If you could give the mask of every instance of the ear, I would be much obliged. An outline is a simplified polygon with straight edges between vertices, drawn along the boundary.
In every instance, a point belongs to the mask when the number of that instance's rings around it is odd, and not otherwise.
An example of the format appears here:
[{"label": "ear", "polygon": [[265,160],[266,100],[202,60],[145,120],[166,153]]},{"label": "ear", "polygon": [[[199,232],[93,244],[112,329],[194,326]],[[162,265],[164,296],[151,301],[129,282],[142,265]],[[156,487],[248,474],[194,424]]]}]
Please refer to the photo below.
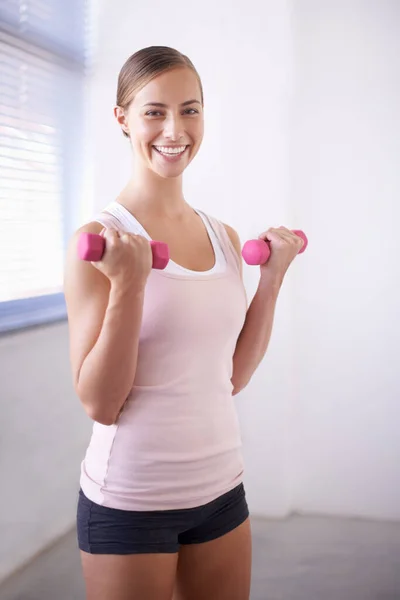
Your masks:
[{"label": "ear", "polygon": [[129,128],[127,118],[124,109],[118,106],[114,106],[114,115],[122,130],[126,135],[129,135]]}]

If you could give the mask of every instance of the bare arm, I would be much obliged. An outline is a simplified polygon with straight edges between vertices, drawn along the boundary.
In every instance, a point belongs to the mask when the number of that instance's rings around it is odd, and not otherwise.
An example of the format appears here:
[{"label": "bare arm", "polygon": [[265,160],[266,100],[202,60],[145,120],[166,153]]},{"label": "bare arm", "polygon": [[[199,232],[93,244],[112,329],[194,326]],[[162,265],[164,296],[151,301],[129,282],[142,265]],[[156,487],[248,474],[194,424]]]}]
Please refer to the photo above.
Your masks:
[{"label": "bare arm", "polygon": [[103,227],[97,223],[92,223],[79,230],[70,241],[65,268],[64,289],[67,306],[70,337],[70,355],[73,377],[74,387],[89,417],[105,425],[109,425],[115,422],[133,384],[136,370],[139,338],[143,307],[144,289],[141,285],[136,286],[130,281],[111,282],[106,276],[89,262],[81,261],[77,255],[77,240],[81,231],[99,233]]},{"label": "bare arm", "polygon": [[232,383],[234,387],[233,391],[233,395],[238,394],[249,382],[256,369],[257,369],[267,351],[272,332],[275,311],[279,288],[260,279],[259,286],[247,311],[245,322],[238,339],[233,359],[233,370]]},{"label": "bare arm", "polygon": [[[233,359],[233,373],[231,381],[234,387],[233,395],[237,394],[246,386],[265,355],[270,341],[272,330],[277,300],[284,276],[288,267],[302,245],[298,238],[286,230],[270,230],[266,232],[272,240],[272,254],[267,264],[261,267],[261,276],[257,290],[247,311],[245,322],[238,338]],[[241,245],[239,237],[235,230],[225,225],[229,236],[241,259]]]}]

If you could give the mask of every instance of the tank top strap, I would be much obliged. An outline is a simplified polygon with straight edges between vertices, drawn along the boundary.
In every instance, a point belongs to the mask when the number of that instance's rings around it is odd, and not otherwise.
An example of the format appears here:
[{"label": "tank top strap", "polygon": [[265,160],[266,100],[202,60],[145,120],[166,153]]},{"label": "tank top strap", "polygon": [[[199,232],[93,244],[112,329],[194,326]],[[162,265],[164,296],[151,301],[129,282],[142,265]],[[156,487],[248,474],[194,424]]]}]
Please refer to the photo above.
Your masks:
[{"label": "tank top strap", "polygon": [[213,230],[218,240],[225,255],[227,262],[240,274],[240,269],[241,259],[238,255],[237,251],[232,243],[230,238],[224,225],[220,220],[205,213],[203,213]]},{"label": "tank top strap", "polygon": [[105,227],[115,228],[143,236],[149,239],[151,238],[134,216],[127,211],[123,206],[114,201],[108,204],[101,212],[97,213],[94,220],[100,223]]},{"label": "tank top strap", "polygon": [[104,212],[100,212],[94,216],[93,220],[101,224],[107,228],[124,229],[123,225],[120,221],[115,215],[108,213]]}]

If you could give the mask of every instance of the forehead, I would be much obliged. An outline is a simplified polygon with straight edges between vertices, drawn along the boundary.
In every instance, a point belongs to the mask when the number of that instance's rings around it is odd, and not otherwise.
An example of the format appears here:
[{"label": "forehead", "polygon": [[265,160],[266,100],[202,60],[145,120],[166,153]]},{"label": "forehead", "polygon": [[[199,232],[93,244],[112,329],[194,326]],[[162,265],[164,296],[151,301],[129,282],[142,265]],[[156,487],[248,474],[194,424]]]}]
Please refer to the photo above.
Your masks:
[{"label": "forehead", "polygon": [[165,72],[157,76],[142,88],[136,95],[133,104],[140,106],[149,102],[159,102],[169,105],[180,104],[188,100],[195,99],[201,101],[201,92],[199,83],[196,74],[189,68],[184,67]]}]

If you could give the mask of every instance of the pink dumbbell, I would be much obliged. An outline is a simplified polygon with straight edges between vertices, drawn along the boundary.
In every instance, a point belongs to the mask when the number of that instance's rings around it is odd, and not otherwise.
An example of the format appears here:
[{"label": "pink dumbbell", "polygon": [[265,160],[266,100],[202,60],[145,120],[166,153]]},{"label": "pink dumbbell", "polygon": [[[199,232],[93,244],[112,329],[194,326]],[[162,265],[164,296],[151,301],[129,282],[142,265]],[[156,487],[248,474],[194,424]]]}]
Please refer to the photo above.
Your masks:
[{"label": "pink dumbbell", "polygon": [[[78,254],[79,258],[86,261],[96,262],[102,259],[105,248],[105,238],[100,235],[84,232],[80,236],[78,242]],[[150,242],[153,256],[153,268],[162,270],[166,267],[169,261],[169,249],[167,244],[163,242],[152,241]]]},{"label": "pink dumbbell", "polygon": [[[242,255],[246,263],[250,265],[260,265],[265,263],[268,261],[270,254],[270,248],[269,243],[261,239],[252,239],[245,243],[242,250]],[[303,239],[304,243],[299,253],[300,254],[304,252],[308,244],[308,240],[304,232],[300,230],[293,230],[291,231]]]}]

